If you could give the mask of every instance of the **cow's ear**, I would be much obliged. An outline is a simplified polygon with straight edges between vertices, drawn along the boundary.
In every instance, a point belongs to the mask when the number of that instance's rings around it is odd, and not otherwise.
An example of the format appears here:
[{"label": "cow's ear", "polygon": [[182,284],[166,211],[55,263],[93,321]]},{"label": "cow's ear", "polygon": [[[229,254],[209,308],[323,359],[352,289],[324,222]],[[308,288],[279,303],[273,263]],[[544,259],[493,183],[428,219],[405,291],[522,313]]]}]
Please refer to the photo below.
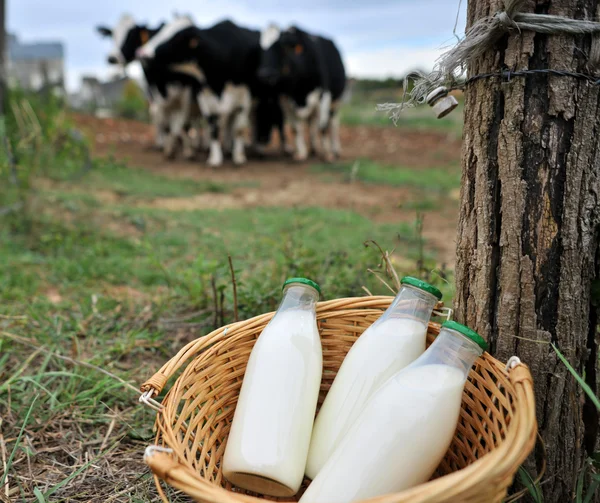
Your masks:
[{"label": "cow's ear", "polygon": [[113,35],[112,29],[109,28],[104,26],[97,26],[96,29],[98,33],[104,37],[109,37]]},{"label": "cow's ear", "polygon": [[140,31],[140,41],[142,45],[145,45],[148,41],[150,37],[150,35],[148,29],[143,29],[141,30]]},{"label": "cow's ear", "polygon": [[304,52],[304,48],[303,45],[299,44],[296,44],[294,51],[296,55],[300,55]]},{"label": "cow's ear", "polygon": [[190,39],[189,44],[189,48],[191,49],[195,49],[198,47],[200,40],[199,42],[199,38],[195,37],[194,37]]}]

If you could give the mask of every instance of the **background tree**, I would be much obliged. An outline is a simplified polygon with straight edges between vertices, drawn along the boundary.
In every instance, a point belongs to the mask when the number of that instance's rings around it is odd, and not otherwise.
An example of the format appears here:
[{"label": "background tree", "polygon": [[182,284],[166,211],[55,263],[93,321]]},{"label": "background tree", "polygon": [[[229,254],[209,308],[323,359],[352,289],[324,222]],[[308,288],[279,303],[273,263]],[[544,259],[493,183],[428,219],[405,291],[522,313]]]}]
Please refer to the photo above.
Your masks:
[{"label": "background tree", "polygon": [[4,107],[5,105],[7,80],[6,71],[6,39],[5,16],[5,0],[0,0],[0,119],[4,114]]}]

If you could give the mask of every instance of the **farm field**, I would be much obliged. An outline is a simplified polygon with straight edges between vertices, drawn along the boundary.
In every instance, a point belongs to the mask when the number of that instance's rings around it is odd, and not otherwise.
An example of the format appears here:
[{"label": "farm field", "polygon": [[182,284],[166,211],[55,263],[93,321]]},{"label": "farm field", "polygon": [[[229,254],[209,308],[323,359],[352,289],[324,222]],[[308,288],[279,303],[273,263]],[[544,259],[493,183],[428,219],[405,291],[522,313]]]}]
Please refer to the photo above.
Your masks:
[{"label": "farm field", "polygon": [[6,467],[0,480],[0,501],[126,502],[158,500],[154,482],[142,460],[143,448],[152,442],[153,411],[137,403],[139,385],[186,343],[234,319],[234,302],[229,257],[233,265],[238,286],[237,305],[241,320],[276,308],[282,283],[288,276],[305,275],[320,283],[324,299],[390,293],[368,269],[378,269],[381,256],[377,248],[363,244],[371,240],[390,252],[397,273],[423,276],[440,287],[448,300],[452,298],[452,277],[460,181],[460,122],[435,123],[428,109],[414,110],[397,126],[374,116],[364,105],[347,105],[342,130],[343,158],[331,165],[314,159],[299,165],[279,156],[275,144],[266,160],[253,160],[239,168],[228,162],[220,169],[209,169],[201,161],[167,160],[150,148],[151,130],[147,124],[73,114],[69,119],[88,139],[93,158],[91,168],[68,176],[49,174],[36,177],[26,223],[0,216],[0,462]]}]

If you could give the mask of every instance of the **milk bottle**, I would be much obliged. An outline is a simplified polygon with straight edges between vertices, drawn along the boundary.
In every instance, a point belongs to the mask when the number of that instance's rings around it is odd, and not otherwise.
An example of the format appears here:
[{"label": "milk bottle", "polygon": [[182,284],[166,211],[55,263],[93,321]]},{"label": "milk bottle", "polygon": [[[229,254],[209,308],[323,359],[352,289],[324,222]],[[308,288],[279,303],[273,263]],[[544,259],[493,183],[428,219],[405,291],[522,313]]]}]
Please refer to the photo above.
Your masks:
[{"label": "milk bottle", "polygon": [[249,358],[224,455],[223,468],[224,476],[234,485],[252,491],[273,496],[291,496],[297,492],[303,479],[310,439],[317,403],[322,372],[322,349],[316,322],[316,305],[320,291],[317,284],[305,278],[293,278],[285,281],[283,299],[276,313],[257,340]]},{"label": "milk bottle", "polygon": [[486,348],[486,343],[477,333],[455,322],[447,322],[442,325],[441,333],[427,351],[413,363],[390,378],[372,397],[300,500],[307,503],[347,503],[404,490],[428,480],[444,456],[451,442],[458,420],[464,383],[473,364]]},{"label": "milk bottle", "polygon": [[381,317],[360,336],[346,356],[327,395],[316,419],[311,440],[306,470],[307,476],[313,480],[363,408],[369,397],[391,376],[412,362],[425,351],[427,325],[435,304],[443,296],[439,290],[426,282],[410,277],[404,277],[401,282],[401,287],[394,301]]}]

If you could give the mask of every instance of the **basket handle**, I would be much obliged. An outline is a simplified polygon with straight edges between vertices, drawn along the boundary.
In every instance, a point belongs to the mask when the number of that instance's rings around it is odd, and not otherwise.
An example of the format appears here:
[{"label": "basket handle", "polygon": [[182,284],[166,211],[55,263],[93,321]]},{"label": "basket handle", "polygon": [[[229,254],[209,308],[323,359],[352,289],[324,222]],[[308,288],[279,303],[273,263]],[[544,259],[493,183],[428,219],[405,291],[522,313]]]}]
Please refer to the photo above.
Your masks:
[{"label": "basket handle", "polygon": [[145,397],[151,398],[154,395],[158,395],[162,390],[171,376],[187,361],[194,356],[200,353],[212,344],[213,340],[226,332],[229,326],[229,324],[204,337],[202,337],[190,342],[180,349],[178,353],[169,360],[151,377],[143,383],[140,387],[142,394],[139,401],[146,402]]},{"label": "basket handle", "polygon": [[188,343],[174,356],[169,360],[151,377],[140,386],[141,394],[140,401],[148,404],[152,397],[159,394],[163,389],[170,377],[191,358],[201,353],[210,347],[229,331],[234,324],[238,330],[249,329],[264,322],[273,313],[266,313],[262,315],[243,322],[239,322],[227,325],[218,329],[203,337],[198,338]]},{"label": "basket handle", "polygon": [[[207,496],[207,490],[214,489],[214,485],[199,478],[197,474],[187,466],[176,460],[170,453],[171,449],[154,446],[148,446],[144,455],[144,460],[155,476],[176,489],[183,491],[186,495],[190,496],[196,501],[204,502],[208,501]],[[241,495],[225,492],[222,496],[221,501],[223,502],[229,499],[233,503],[239,503]]]},{"label": "basket handle", "polygon": [[522,454],[519,461],[521,464],[533,449],[536,443],[538,428],[536,416],[536,409],[533,378],[528,366],[520,361],[519,357],[513,356],[508,361],[506,365],[506,369],[509,381],[513,384],[520,410],[524,412],[521,418],[522,423],[519,428],[519,432],[522,436],[517,440],[522,444],[521,449]]}]

